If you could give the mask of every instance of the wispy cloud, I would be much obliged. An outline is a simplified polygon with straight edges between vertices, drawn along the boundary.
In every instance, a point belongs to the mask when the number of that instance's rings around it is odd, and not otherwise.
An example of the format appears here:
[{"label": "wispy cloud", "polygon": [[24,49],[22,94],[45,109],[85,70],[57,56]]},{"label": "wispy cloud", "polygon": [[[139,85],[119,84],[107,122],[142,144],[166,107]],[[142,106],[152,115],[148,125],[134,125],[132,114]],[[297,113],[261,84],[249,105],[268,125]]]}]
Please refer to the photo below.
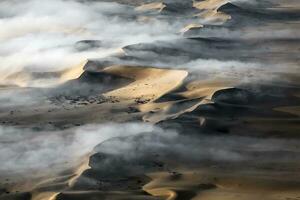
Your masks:
[{"label": "wispy cloud", "polygon": [[[172,32],[172,26],[168,23],[156,20],[147,23],[132,19],[136,18],[134,8],[114,3],[92,2],[87,3],[76,1],[72,1],[56,0],[43,2],[36,0],[30,0],[26,1],[0,1],[0,26],[3,27],[0,31],[0,40],[1,44],[0,51],[0,71],[1,75],[0,80],[12,74],[23,70],[44,72],[45,71],[57,71],[72,67],[89,58],[100,58],[115,52],[125,45],[143,42],[149,42],[160,39],[169,39],[174,35]],[[74,44],[79,40],[101,40],[107,45],[101,48],[90,50],[92,51],[79,52],[74,49]]]},{"label": "wispy cloud", "polygon": [[[112,124],[88,125],[79,128],[62,131],[35,131],[32,129],[22,129],[6,127],[0,127],[0,163],[1,161],[0,172],[1,176],[7,176],[20,173],[24,176],[28,173],[34,171],[43,171],[43,173],[51,173],[67,169],[79,163],[81,158],[91,152],[96,145],[113,138],[130,136],[148,132],[153,132],[156,128],[154,126],[147,124],[134,123],[120,124]],[[29,174],[31,179],[33,174]]]}]

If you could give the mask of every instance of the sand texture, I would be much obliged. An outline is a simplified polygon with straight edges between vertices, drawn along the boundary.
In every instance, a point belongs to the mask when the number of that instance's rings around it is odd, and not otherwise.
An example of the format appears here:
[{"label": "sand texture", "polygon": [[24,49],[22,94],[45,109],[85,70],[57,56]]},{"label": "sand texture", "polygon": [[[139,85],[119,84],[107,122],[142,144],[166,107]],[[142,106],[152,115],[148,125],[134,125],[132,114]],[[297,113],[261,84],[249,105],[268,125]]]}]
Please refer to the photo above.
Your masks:
[{"label": "sand texture", "polygon": [[[42,57],[48,49],[38,49],[36,55],[30,51],[27,58],[21,57],[27,64],[16,70],[19,63],[6,58],[12,47],[3,42],[16,35],[23,35],[21,30],[9,36],[0,30],[0,39],[7,51],[0,49],[1,64],[17,64],[0,77],[0,163],[0,200],[207,200],[300,200],[300,13],[300,3],[295,0],[230,1],[220,0],[171,1],[167,0],[121,0],[103,1],[99,0],[60,2],[56,2],[69,5],[74,9],[98,11],[93,14],[80,15],[77,23],[71,11],[65,9],[67,20],[72,26],[67,31],[58,25],[53,25],[51,19],[56,13],[52,4],[44,11],[42,5],[41,13],[46,12],[45,23],[51,22],[53,27],[28,27],[32,35],[43,32],[66,37],[59,44],[50,48],[67,49],[63,56],[69,65],[59,68],[54,57]],[[0,5],[0,24],[9,24],[8,30],[17,26],[12,10],[5,12],[1,9],[10,4],[6,2]],[[33,49],[42,39],[29,36],[32,46],[20,50],[14,49],[17,54]],[[49,68],[30,65],[30,61],[41,60]],[[67,42],[75,40],[80,34],[80,40],[67,47]],[[106,22],[93,20],[98,13]],[[1,22],[2,15],[11,20]],[[35,7],[40,4],[32,0]],[[87,26],[82,24],[90,20]],[[95,35],[97,28],[102,27]],[[65,20],[59,17],[61,23]]]}]

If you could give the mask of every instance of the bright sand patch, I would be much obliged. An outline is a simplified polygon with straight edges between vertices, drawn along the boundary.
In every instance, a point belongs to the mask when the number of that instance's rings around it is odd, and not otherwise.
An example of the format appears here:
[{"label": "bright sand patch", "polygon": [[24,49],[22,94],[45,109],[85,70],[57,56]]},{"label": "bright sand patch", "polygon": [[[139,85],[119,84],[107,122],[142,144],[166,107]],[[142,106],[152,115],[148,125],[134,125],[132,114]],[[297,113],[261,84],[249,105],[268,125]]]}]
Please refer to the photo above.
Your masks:
[{"label": "bright sand patch", "polygon": [[196,16],[212,21],[220,22],[224,22],[232,18],[231,17],[231,16],[226,14],[222,12],[219,12],[217,11],[219,7],[227,3],[229,1],[225,0],[204,0],[206,1],[194,2],[194,7],[202,11],[201,13]]},{"label": "bright sand patch", "polygon": [[130,84],[126,86],[109,92],[104,95],[116,97],[122,99],[129,99],[127,100],[139,99],[149,101],[153,101],[181,85],[182,81],[188,76],[188,72],[181,70],[174,70],[162,69],[146,67],[119,66],[112,66],[104,69],[103,71],[110,74],[117,75],[135,80]]},{"label": "bright sand patch", "polygon": [[165,4],[164,4],[161,2],[156,2],[152,3],[146,4],[140,6],[135,9],[138,11],[149,11],[156,10],[161,11],[166,7]]},{"label": "bright sand patch", "polygon": [[199,24],[190,24],[188,25],[182,29],[181,28],[180,33],[184,33],[190,30],[194,29],[198,29],[203,27],[203,25]]},{"label": "bright sand patch", "polygon": [[193,6],[198,9],[203,10],[213,10],[217,9],[222,5],[228,2],[227,0],[203,0],[205,1],[196,2],[195,1]]},{"label": "bright sand patch", "polygon": [[63,82],[69,80],[78,78],[83,72],[84,72],[83,67],[87,64],[88,60],[86,60],[82,62],[76,66],[75,66],[63,71],[61,74],[60,79]]}]

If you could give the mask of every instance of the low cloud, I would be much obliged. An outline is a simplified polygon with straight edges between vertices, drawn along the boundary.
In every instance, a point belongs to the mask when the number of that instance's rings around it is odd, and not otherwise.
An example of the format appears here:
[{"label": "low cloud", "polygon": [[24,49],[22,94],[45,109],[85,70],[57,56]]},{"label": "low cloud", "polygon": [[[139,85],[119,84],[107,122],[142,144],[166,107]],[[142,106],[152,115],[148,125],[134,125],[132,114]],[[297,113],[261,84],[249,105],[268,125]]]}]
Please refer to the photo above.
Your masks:
[{"label": "low cloud", "polygon": [[31,129],[22,129],[6,127],[0,127],[0,163],[1,161],[0,172],[1,176],[8,176],[11,174],[21,174],[26,177],[26,174],[33,175],[28,172],[37,171],[43,171],[43,173],[50,173],[64,170],[79,163],[80,159],[90,153],[96,145],[110,139],[118,137],[124,137],[139,134],[143,132],[152,132],[156,129],[154,126],[147,124],[132,123],[122,124],[115,124],[94,125],[87,125],[79,128],[62,131],[35,131]]},{"label": "low cloud", "polygon": [[[122,47],[126,45],[142,42],[149,42],[160,39],[170,39],[175,36],[172,25],[166,22],[155,20],[149,23],[134,21],[135,13],[134,8],[114,3],[94,2],[87,2],[56,0],[43,2],[37,0],[19,1],[0,1],[0,27],[6,27],[0,30],[0,40],[1,44],[0,51],[0,71],[2,80],[10,75],[23,71],[29,72],[34,71],[42,72],[63,70],[77,65],[84,60],[91,58],[99,58],[104,57],[116,52]],[[79,52],[74,48],[75,43],[82,40],[98,40],[103,41],[106,45],[102,48],[93,49],[89,51]]]}]

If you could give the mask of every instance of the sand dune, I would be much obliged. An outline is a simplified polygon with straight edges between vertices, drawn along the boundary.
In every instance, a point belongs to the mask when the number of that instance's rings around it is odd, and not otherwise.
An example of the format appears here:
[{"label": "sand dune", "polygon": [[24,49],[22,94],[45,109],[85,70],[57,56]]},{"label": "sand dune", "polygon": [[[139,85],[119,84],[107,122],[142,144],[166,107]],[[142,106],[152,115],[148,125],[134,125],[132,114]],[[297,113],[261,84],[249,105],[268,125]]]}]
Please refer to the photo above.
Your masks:
[{"label": "sand dune", "polygon": [[154,11],[152,10],[156,11],[156,9],[159,13],[160,12],[167,6],[161,2],[154,2],[156,3],[151,3],[142,5],[136,8],[137,11]]},{"label": "sand dune", "polygon": [[193,6],[203,12],[197,15],[198,16],[201,18],[204,18],[208,20],[217,22],[218,23],[223,23],[230,19],[232,17],[224,12],[218,11],[219,7],[227,3],[229,1],[225,0],[207,0],[203,1],[198,1],[200,2],[195,1]]},{"label": "sand dune", "polygon": [[[177,91],[176,90],[166,95],[159,99],[155,102],[148,104],[142,105],[138,108],[143,112],[151,112],[143,117],[143,120],[148,122],[157,123],[169,119],[175,119],[184,113],[188,113],[193,111],[203,104],[207,104],[212,102],[211,99],[214,93],[219,90],[226,88],[226,83],[217,81],[213,82],[205,81],[194,81],[184,84],[184,89]],[[230,86],[230,83],[227,83],[228,87]]]},{"label": "sand dune", "polygon": [[179,31],[184,34],[185,33],[188,31],[195,29],[199,29],[203,27],[203,25],[197,24],[190,24],[188,25],[181,30]]},{"label": "sand dune", "polygon": [[[84,38],[74,44],[76,51],[91,51],[108,46],[123,50],[105,57],[89,59],[77,65],[61,71],[22,71],[6,77],[0,89],[0,153],[15,160],[21,161],[0,172],[0,200],[91,200],[100,199],[123,200],[127,199],[172,200],[261,200],[300,200],[299,163],[300,102],[299,67],[299,2],[295,0],[230,1],[220,0],[189,1],[123,0],[99,1],[105,13],[117,8],[115,3],[121,3],[124,9],[119,15],[105,14],[120,23],[119,36],[125,35],[120,41],[109,34],[102,38]],[[158,40],[152,40],[153,32],[143,28],[152,29],[162,27]],[[141,34],[135,39],[126,35],[135,26]],[[111,29],[110,24],[96,25]],[[47,156],[50,164],[42,165]],[[131,128],[127,125],[130,121],[136,123]],[[11,163],[10,159],[3,161],[0,155],[0,162]],[[19,167],[22,171],[13,171],[14,167]],[[107,125],[104,129],[96,125]],[[75,5],[83,6],[81,1]],[[60,152],[53,153],[57,148]]]},{"label": "sand dune", "polygon": [[64,82],[69,80],[76,79],[83,73],[83,68],[86,64],[89,61],[85,61],[79,64],[79,65],[63,71],[60,76],[61,81]]},{"label": "sand dune", "polygon": [[187,76],[187,72],[178,70],[167,70],[151,68],[131,67],[121,67],[115,66],[117,67],[110,67],[103,70],[109,73],[126,77],[134,79],[135,81],[127,86],[107,93],[104,95],[108,96],[112,96],[120,98],[129,99],[140,99],[137,101],[152,101],[156,99],[174,89],[180,85],[185,77]]},{"label": "sand dune", "polygon": [[50,85],[55,85],[63,83],[69,80],[75,79],[79,77],[83,72],[83,67],[86,65],[87,61],[84,61],[76,66],[75,66],[68,68],[67,69],[62,71],[46,72],[37,72],[23,71],[12,74],[7,77],[6,76],[2,82],[5,82],[5,84],[13,84],[17,85],[21,87],[28,87],[28,84],[33,85],[35,85],[35,83],[40,86],[45,85],[46,87]]},{"label": "sand dune", "polygon": [[206,1],[194,2],[194,7],[195,7],[202,10],[207,9],[215,10],[217,9],[224,4],[228,2],[229,1],[223,0],[204,0]]}]

